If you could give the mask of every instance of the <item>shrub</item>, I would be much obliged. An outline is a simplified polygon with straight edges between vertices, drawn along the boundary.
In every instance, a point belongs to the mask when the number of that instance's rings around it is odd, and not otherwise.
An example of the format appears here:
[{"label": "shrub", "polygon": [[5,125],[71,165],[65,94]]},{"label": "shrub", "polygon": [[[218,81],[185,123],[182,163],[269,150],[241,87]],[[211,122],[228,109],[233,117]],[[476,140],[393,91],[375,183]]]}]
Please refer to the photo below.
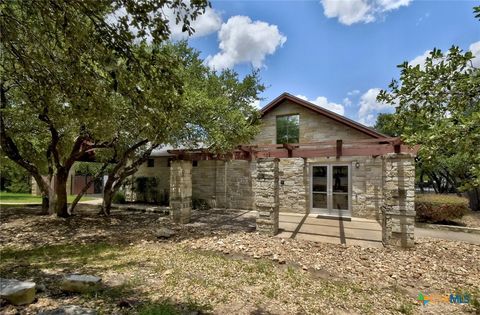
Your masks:
[{"label": "shrub", "polygon": [[446,195],[426,194],[424,195],[417,195],[415,209],[416,207],[416,213],[417,221],[430,222],[442,222],[460,218],[464,215],[469,212],[468,199],[454,195]]},{"label": "shrub", "polygon": [[124,193],[122,192],[116,192],[112,199],[112,203],[119,204],[124,204],[126,203],[126,199]]},{"label": "shrub", "polygon": [[192,207],[197,210],[206,210],[210,209],[210,206],[207,200],[203,199],[193,199],[192,202]]}]

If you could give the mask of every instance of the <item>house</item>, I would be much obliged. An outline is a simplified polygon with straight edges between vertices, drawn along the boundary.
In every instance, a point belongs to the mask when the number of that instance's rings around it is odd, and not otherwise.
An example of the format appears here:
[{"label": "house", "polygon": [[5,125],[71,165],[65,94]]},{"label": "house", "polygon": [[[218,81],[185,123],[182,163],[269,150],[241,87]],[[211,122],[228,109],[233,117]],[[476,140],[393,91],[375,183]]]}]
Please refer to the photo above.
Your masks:
[{"label": "house", "polygon": [[[132,179],[138,188],[129,197],[133,199],[169,203],[174,213],[177,207],[186,213],[178,218],[188,220],[190,206],[235,209],[255,209],[259,211],[258,228],[262,222],[267,224],[267,232],[275,234],[275,212],[291,212],[343,218],[354,217],[370,218],[381,221],[389,235],[402,232],[402,242],[413,242],[414,190],[414,158],[415,150],[404,145],[396,138],[390,138],[366,126],[284,92],[261,110],[262,127],[259,133],[250,144],[242,145],[229,155],[220,157],[201,150],[162,149],[154,152],[148,162],[142,165]],[[145,189],[146,183],[150,183],[150,189]]]}]

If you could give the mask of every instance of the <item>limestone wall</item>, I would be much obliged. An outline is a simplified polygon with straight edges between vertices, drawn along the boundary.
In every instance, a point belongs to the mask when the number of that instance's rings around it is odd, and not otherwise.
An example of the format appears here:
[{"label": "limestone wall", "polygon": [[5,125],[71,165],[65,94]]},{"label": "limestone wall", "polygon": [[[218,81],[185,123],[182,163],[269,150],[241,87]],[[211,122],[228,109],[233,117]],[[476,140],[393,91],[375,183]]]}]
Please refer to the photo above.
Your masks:
[{"label": "limestone wall", "polygon": [[196,166],[192,168],[193,200],[205,200],[212,207],[219,208],[242,209],[253,209],[251,166],[251,162],[240,160],[227,161],[206,160],[204,161],[198,161]]},{"label": "limestone wall", "polygon": [[280,212],[306,213],[307,209],[308,191],[306,176],[307,175],[305,160],[302,158],[283,158],[279,160],[279,202]]},{"label": "limestone wall", "polygon": [[262,126],[260,132],[251,143],[256,144],[276,144],[276,116],[280,115],[299,114],[300,122],[300,143],[335,140],[340,139],[348,140],[363,139],[368,139],[372,137],[361,132],[310,110],[302,106],[286,101],[265,115],[262,119]]},{"label": "limestone wall", "polygon": [[382,184],[383,160],[379,157],[362,157],[343,157],[337,158],[333,157],[329,158],[325,157],[319,158],[306,158],[307,166],[305,170],[306,177],[305,182],[307,205],[308,210],[310,206],[310,166],[317,164],[346,164],[350,165],[351,177],[351,210],[352,216],[381,220],[381,207],[383,203]]},{"label": "limestone wall", "polygon": [[257,210],[256,230],[261,233],[273,236],[278,233],[279,223],[279,160],[275,158],[264,158],[256,160],[256,167],[253,172],[253,188],[255,209]]},{"label": "limestone wall", "polygon": [[154,167],[148,167],[147,162],[143,163],[138,170],[131,179],[132,183],[134,183],[135,178],[142,177],[155,177],[157,181],[158,187],[158,191],[162,196],[164,198],[168,199],[168,196],[170,188],[170,168],[168,165],[168,157],[153,157],[154,163]]},{"label": "limestone wall", "polygon": [[382,207],[383,221],[382,219],[383,231],[383,240],[384,244],[406,247],[412,247],[414,243],[415,207],[415,166],[414,157],[408,154],[388,154],[383,157],[384,161],[383,173],[384,171],[383,184],[384,188],[383,193],[384,202]]},{"label": "limestone wall", "polygon": [[191,161],[172,161],[170,173],[170,199],[171,215],[174,222],[179,223],[188,223],[190,219],[192,203],[192,166]]}]

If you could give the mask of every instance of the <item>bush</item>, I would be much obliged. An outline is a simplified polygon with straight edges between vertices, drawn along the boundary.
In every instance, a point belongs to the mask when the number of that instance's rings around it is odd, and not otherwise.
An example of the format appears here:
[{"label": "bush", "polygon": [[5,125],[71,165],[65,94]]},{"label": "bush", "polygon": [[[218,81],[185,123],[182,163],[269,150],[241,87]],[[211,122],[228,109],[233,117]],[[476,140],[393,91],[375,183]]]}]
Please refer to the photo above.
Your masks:
[{"label": "bush", "polygon": [[124,204],[126,203],[126,199],[124,193],[122,192],[116,192],[112,199],[112,203],[117,204]]},{"label": "bush", "polygon": [[417,221],[426,222],[443,222],[461,218],[461,217],[469,212],[468,199],[454,195],[446,195],[426,194],[424,195],[417,195],[415,209],[416,207],[416,213]]}]

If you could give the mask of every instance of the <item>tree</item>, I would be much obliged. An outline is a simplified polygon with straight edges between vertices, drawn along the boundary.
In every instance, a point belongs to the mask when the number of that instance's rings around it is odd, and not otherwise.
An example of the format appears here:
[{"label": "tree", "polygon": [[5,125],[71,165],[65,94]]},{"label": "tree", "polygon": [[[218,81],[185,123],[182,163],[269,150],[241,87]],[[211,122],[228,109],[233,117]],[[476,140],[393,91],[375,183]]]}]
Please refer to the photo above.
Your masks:
[{"label": "tree", "polygon": [[379,132],[389,136],[396,137],[400,136],[400,131],[398,127],[395,123],[395,118],[394,114],[384,113],[380,113],[377,117],[377,119],[374,128],[376,130]]},{"label": "tree", "polygon": [[398,127],[404,140],[410,144],[421,144],[419,154],[423,162],[429,165],[443,165],[445,172],[444,176],[452,186],[469,192],[471,208],[479,210],[480,164],[480,70],[474,67],[471,61],[474,57],[470,51],[464,52],[454,45],[446,54],[435,48],[426,59],[424,65],[412,66],[406,62],[398,66],[401,70],[400,83],[394,79],[389,86],[389,91],[381,91],[377,100],[393,104],[398,104],[394,116],[394,122]]},{"label": "tree", "polygon": [[31,186],[31,182],[29,173],[24,169],[19,166],[15,163],[4,156],[0,156],[0,190],[5,191],[17,193],[26,193],[30,192]]},{"label": "tree", "polygon": [[[109,171],[104,190],[102,209],[104,214],[109,215],[113,197],[126,179],[137,171],[139,166],[149,158],[152,150],[162,145],[168,144],[194,148],[201,146],[213,153],[225,153],[232,149],[238,144],[249,142],[258,131],[259,118],[258,111],[252,104],[264,87],[259,81],[258,72],[253,72],[240,80],[235,72],[227,70],[218,73],[205,66],[203,61],[199,56],[199,52],[189,47],[186,42],[182,42],[164,46],[172,55],[177,56],[179,62],[178,73],[179,80],[183,83],[182,95],[172,104],[153,116],[156,121],[147,124],[137,132],[131,132],[115,143],[112,159],[116,161],[115,166]],[[143,123],[132,117],[127,123],[133,126]],[[122,124],[117,126],[120,130],[126,127]],[[149,100],[143,100],[144,104]]]},{"label": "tree", "polygon": [[[162,106],[174,106],[176,98],[181,94],[181,83],[177,80],[175,59],[158,46],[169,37],[168,21],[162,10],[168,8],[175,12],[176,22],[181,23],[185,31],[193,33],[190,22],[203,12],[208,3],[204,1],[183,2],[178,0],[156,1],[152,0],[140,1],[127,0],[105,1],[57,0],[15,1],[11,0],[0,3],[0,27],[2,31],[0,87],[0,136],[2,152],[32,175],[42,192],[43,208],[62,216],[68,216],[66,197],[66,183],[68,173],[74,162],[83,159],[96,149],[112,147],[123,136],[116,127],[120,121],[128,120],[124,113],[129,111],[138,116],[146,115],[146,121],[153,116],[151,108],[143,106],[140,101],[150,97],[161,97],[156,103]],[[152,49],[146,44],[148,40],[158,48]]]}]

